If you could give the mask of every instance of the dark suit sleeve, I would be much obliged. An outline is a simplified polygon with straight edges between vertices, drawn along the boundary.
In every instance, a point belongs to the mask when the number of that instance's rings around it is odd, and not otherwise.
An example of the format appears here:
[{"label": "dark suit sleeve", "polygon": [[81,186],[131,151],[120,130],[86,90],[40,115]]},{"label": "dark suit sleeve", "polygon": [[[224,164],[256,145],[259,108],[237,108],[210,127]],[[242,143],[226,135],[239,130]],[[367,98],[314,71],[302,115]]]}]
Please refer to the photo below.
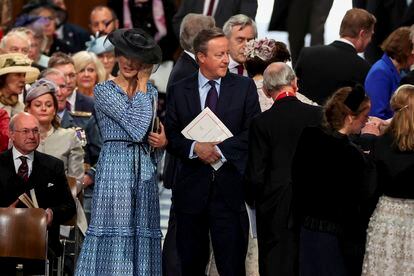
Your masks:
[{"label": "dark suit sleeve", "polygon": [[240,173],[244,173],[247,158],[248,138],[248,129],[251,121],[256,115],[260,113],[260,106],[258,100],[257,89],[253,81],[249,79],[249,82],[245,100],[244,108],[242,116],[244,123],[240,132],[236,134],[232,137],[222,142],[218,146],[227,160],[229,162],[233,164],[238,169]]},{"label": "dark suit sleeve", "polygon": [[73,198],[71,194],[64,170],[63,162],[56,162],[54,170],[56,174],[57,184],[56,197],[58,204],[51,207],[53,214],[53,224],[57,225],[62,224],[70,219],[75,215],[76,211],[76,206]]},{"label": "dark suit sleeve", "polygon": [[266,135],[260,127],[259,123],[257,119],[254,119],[250,127],[249,134],[248,159],[245,176],[246,192],[246,201],[250,206],[254,207],[256,198],[256,191],[261,187],[263,187],[265,179],[265,169],[269,162],[271,151],[269,144],[267,142]]},{"label": "dark suit sleeve", "polygon": [[191,146],[194,141],[186,138],[181,134],[181,130],[184,128],[181,124],[178,116],[177,97],[178,97],[176,88],[173,84],[168,90],[167,94],[167,98],[166,119],[165,118],[166,126],[166,132],[167,138],[169,142],[167,148],[168,151],[174,155],[184,159],[188,159],[191,147]]},{"label": "dark suit sleeve", "polygon": [[258,6],[257,0],[241,0],[239,13],[242,14],[246,15],[255,20],[256,15]]}]

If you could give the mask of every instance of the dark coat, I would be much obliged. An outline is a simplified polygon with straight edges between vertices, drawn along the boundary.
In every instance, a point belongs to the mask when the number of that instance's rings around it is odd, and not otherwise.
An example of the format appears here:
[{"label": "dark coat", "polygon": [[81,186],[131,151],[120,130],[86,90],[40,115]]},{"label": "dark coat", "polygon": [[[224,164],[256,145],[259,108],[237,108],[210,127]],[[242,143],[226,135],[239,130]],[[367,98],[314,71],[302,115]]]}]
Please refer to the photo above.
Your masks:
[{"label": "dark coat", "polygon": [[87,96],[78,91],[76,92],[75,109],[73,110],[77,111],[88,112],[94,112],[94,98]]},{"label": "dark coat", "polygon": [[[189,159],[190,149],[193,141],[185,138],[180,132],[201,112],[201,107],[198,86],[198,74],[196,73],[191,76],[171,86],[167,92],[166,132],[169,143],[167,147],[168,152],[178,158],[176,185],[173,190],[174,205],[176,210],[187,213],[199,213],[205,208],[208,201],[214,168],[205,164],[198,159]],[[221,81],[220,94],[217,107],[217,116],[224,123],[234,136],[222,142],[218,146],[227,160],[221,168],[213,174],[217,185],[217,191],[227,203],[230,208],[236,212],[245,210],[244,202],[245,198],[242,179],[247,159],[247,151],[248,127],[252,118],[260,112],[256,86],[251,79],[228,73]]]},{"label": "dark coat", "polygon": [[61,251],[61,245],[59,239],[59,226],[73,217],[76,212],[76,206],[72,196],[66,179],[63,162],[57,158],[35,151],[32,171],[29,178],[28,183],[24,183],[22,179],[17,175],[14,165],[12,150],[10,149],[0,155],[0,207],[7,207],[14,202],[19,196],[25,192],[30,196],[29,190],[34,188],[39,206],[45,209],[50,208],[53,212],[53,219],[52,224],[49,229],[49,246],[55,254],[59,255]]},{"label": "dark coat", "polygon": [[[255,20],[258,5],[257,0],[224,0],[219,2],[216,11],[214,15],[216,26],[222,28],[225,22],[232,16],[238,14],[244,14]],[[177,12],[173,18],[173,28],[175,33],[178,38],[181,23],[183,18],[189,13],[196,13],[201,14],[203,13],[204,1],[198,0],[183,0]]]},{"label": "dark coat", "polygon": [[297,142],[302,131],[305,127],[319,124],[322,116],[321,108],[302,103],[296,97],[287,97],[276,101],[272,107],[255,118],[251,124],[249,134],[249,157],[246,172],[246,178],[248,201],[249,205],[255,205],[256,211],[259,251],[259,265],[260,275],[294,275],[297,268],[297,241],[298,237],[292,229],[290,205],[292,200],[291,165]]},{"label": "dark coat", "polygon": [[327,98],[333,94],[340,87],[352,85],[356,83],[363,85],[370,66],[364,59],[360,57],[352,46],[342,41],[335,41],[328,45],[307,47],[303,48],[297,62],[295,69],[298,79],[299,91],[310,99],[320,104],[324,104]]}]

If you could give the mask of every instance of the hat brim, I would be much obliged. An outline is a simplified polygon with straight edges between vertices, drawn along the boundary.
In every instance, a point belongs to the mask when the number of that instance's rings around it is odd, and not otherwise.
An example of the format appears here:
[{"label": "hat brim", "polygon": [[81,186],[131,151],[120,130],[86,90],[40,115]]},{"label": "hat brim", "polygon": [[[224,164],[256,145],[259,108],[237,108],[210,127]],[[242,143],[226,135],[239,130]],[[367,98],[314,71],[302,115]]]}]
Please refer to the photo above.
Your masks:
[{"label": "hat brim", "polygon": [[26,73],[25,78],[25,80],[27,84],[32,83],[37,79],[40,73],[39,69],[29,66],[10,66],[8,67],[7,67],[0,69],[0,76],[3,75],[11,73]]},{"label": "hat brim", "polygon": [[127,44],[123,36],[126,29],[118,29],[108,35],[108,39],[114,46],[116,50],[118,50],[127,57],[131,58],[135,58],[147,64],[156,64],[161,63],[162,59],[162,52],[160,47],[156,43],[153,49],[143,49],[140,51],[135,51],[131,46]]}]

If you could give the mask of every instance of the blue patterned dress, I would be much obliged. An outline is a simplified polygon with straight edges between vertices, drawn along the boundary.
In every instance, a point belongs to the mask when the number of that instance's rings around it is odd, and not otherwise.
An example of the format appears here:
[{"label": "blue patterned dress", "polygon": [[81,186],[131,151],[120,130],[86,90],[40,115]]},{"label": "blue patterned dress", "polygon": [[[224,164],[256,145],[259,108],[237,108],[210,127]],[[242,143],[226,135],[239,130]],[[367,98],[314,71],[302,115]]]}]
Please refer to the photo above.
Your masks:
[{"label": "blue patterned dress", "polygon": [[147,141],[147,135],[152,119],[152,113],[153,99],[157,97],[157,90],[149,83],[147,87],[147,93],[137,92],[131,100],[114,81],[107,81],[97,85],[94,90],[96,101],[95,105],[98,122],[104,142],[100,155],[97,166],[92,206],[91,221],[82,248],[77,266],[76,275],[149,275],[153,276],[161,275],[161,239],[158,188],[156,177],[156,165],[162,154],[161,150],[150,153]]}]

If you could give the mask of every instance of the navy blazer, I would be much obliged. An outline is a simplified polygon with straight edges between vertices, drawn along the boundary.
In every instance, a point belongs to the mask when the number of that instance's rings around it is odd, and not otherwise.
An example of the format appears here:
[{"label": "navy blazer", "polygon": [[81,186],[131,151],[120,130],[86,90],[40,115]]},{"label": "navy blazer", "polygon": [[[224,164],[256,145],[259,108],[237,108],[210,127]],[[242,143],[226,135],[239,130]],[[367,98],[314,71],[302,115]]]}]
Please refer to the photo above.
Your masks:
[{"label": "navy blazer", "polygon": [[32,171],[29,177],[28,183],[24,183],[22,179],[17,175],[14,165],[12,150],[10,149],[0,154],[0,207],[9,207],[19,196],[25,192],[30,195],[29,191],[34,188],[37,200],[40,208],[50,208],[53,212],[53,218],[52,225],[49,229],[49,246],[58,256],[61,250],[61,246],[59,240],[59,226],[73,217],[76,212],[76,207],[68,185],[64,170],[64,166],[62,161],[52,156],[35,151]]},{"label": "navy blazer", "polygon": [[93,113],[94,111],[94,98],[87,96],[78,91],[76,91],[75,109],[74,110],[76,111],[89,112]]},{"label": "navy blazer", "polygon": [[245,211],[244,201],[245,197],[242,179],[247,161],[248,129],[251,119],[261,112],[258,100],[257,89],[253,81],[248,78],[229,73],[221,80],[220,92],[216,114],[234,136],[222,142],[218,146],[227,160],[217,172],[210,165],[202,163],[198,158],[189,160],[189,154],[193,141],[185,138],[180,132],[201,112],[201,107],[198,86],[198,72],[169,87],[167,94],[166,131],[169,142],[167,151],[178,159],[176,184],[173,188],[173,199],[175,208],[179,211],[189,213],[197,213],[202,212],[208,202],[210,191],[210,185],[214,182],[217,186],[215,191],[228,203],[229,207],[236,211]]}]

